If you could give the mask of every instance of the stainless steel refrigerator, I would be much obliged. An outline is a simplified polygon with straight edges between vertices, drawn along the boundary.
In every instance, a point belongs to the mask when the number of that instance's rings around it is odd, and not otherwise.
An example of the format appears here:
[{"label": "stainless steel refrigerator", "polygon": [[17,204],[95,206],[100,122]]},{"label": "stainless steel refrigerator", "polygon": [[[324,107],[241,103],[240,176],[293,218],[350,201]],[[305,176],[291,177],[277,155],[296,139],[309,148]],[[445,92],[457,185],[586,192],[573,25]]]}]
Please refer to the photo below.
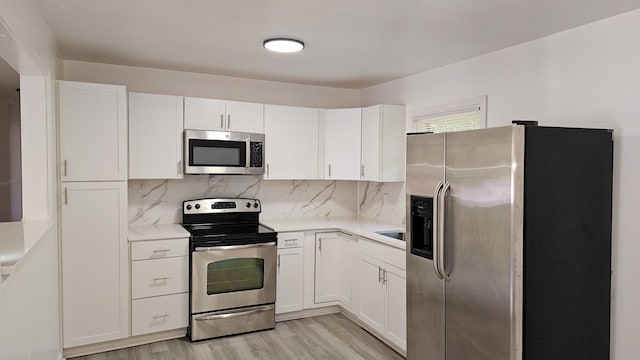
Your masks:
[{"label": "stainless steel refrigerator", "polygon": [[505,127],[441,134],[415,134],[407,136],[407,355],[409,360],[499,360],[608,359],[610,329],[611,213],[613,151],[612,131],[604,129],[580,129],[515,125]]}]

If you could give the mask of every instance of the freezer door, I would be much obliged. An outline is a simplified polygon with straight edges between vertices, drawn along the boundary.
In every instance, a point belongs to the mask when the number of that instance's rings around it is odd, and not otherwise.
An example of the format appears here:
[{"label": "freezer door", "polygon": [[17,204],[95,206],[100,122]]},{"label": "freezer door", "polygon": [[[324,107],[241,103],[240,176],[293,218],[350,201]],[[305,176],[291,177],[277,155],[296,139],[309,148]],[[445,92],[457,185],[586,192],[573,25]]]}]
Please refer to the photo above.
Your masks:
[{"label": "freezer door", "polygon": [[[411,254],[413,237],[424,237],[424,231],[419,234],[413,234],[413,226],[411,212],[411,197],[418,198],[421,204],[428,204],[429,198],[433,198],[435,188],[439,183],[444,181],[444,134],[430,134],[428,135],[411,135],[407,137],[407,164],[406,169],[407,203],[407,230],[405,239],[407,244],[407,359],[412,360],[426,359],[435,360],[444,360],[444,283],[435,274],[433,260],[429,259],[424,251],[415,251],[423,256]],[[419,221],[426,223],[425,216],[416,216]]]},{"label": "freezer door", "polygon": [[515,126],[446,134],[446,181],[450,186],[444,197],[444,267],[449,276],[445,290],[446,304],[446,360],[516,360],[519,339],[519,309],[521,285],[520,271],[521,267],[522,201],[522,170],[524,146],[524,130],[522,126]]}]

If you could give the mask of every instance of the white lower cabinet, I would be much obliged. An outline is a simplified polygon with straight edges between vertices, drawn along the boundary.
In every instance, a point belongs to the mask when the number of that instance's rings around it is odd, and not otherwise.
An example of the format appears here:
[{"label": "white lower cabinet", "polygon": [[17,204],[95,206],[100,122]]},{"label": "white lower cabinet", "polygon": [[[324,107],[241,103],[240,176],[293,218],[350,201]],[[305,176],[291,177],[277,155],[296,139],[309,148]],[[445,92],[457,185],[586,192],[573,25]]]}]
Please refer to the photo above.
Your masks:
[{"label": "white lower cabinet", "polygon": [[384,285],[382,282],[382,275],[383,263],[365,255],[361,255],[358,262],[358,295],[361,300],[358,315],[359,319],[380,333],[384,333],[385,308]]},{"label": "white lower cabinet", "polygon": [[177,239],[170,239],[132,242],[131,246],[131,327],[133,336],[187,327],[188,323],[189,260],[187,251],[188,247],[188,238],[181,238]]},{"label": "white lower cabinet", "polygon": [[315,262],[316,266],[315,277],[315,304],[339,300],[340,284],[340,267],[337,265],[340,258],[340,238],[338,232],[328,232],[326,233],[316,233],[315,250]]},{"label": "white lower cabinet", "polygon": [[132,300],[132,336],[187,327],[188,325],[188,305],[189,297],[188,293],[179,293],[177,294]]},{"label": "white lower cabinet", "polygon": [[406,350],[406,263],[404,251],[361,238],[358,244],[358,272],[357,277],[359,305],[358,310],[358,318],[401,348]]},{"label": "white lower cabinet", "polygon": [[293,232],[287,233],[278,233],[277,268],[276,314],[303,310],[303,278],[304,256],[303,252],[304,236],[304,232]]},{"label": "white lower cabinet", "polygon": [[353,236],[339,232],[340,243],[338,264],[339,268],[339,289],[338,296],[341,306],[348,310],[352,310],[353,291],[352,286],[354,273],[353,269],[354,265],[354,257],[356,240]]},{"label": "white lower cabinet", "polygon": [[129,337],[129,290],[127,246],[127,182],[68,182],[62,184],[61,225],[62,295],[63,347],[70,348]]},{"label": "white lower cabinet", "polygon": [[386,319],[386,328],[385,335],[392,341],[405,350],[406,348],[406,271],[387,264],[385,268],[386,302],[386,310],[385,315]]}]

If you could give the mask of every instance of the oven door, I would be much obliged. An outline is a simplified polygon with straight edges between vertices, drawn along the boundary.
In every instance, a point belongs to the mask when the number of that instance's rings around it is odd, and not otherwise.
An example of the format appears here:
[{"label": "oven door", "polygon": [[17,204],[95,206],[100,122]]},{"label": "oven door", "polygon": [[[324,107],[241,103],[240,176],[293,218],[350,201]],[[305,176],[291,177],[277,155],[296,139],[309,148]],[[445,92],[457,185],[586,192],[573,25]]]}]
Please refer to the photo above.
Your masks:
[{"label": "oven door", "polygon": [[230,246],[208,247],[196,247],[192,254],[191,301],[192,313],[197,313],[242,307],[263,304],[274,303],[276,298],[276,242]]}]

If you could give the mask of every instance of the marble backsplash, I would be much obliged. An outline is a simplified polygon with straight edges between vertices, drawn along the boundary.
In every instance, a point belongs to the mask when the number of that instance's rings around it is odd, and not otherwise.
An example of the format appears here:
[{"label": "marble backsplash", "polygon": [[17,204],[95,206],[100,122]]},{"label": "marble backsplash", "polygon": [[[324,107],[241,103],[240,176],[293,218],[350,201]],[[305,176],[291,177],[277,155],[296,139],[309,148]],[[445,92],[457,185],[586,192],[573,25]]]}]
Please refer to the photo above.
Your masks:
[{"label": "marble backsplash", "polygon": [[311,180],[264,180],[259,176],[192,175],[180,180],[130,180],[128,184],[128,216],[130,225],[180,223],[182,202],[186,200],[210,197],[243,197],[260,199],[262,203],[261,218],[293,218],[361,215],[400,225],[404,223],[404,187],[402,183],[376,183],[349,181]]},{"label": "marble backsplash", "polygon": [[405,206],[406,196],[404,182],[381,183],[377,182],[359,182],[358,201],[359,216],[380,220],[401,226],[405,226],[406,210]]}]

